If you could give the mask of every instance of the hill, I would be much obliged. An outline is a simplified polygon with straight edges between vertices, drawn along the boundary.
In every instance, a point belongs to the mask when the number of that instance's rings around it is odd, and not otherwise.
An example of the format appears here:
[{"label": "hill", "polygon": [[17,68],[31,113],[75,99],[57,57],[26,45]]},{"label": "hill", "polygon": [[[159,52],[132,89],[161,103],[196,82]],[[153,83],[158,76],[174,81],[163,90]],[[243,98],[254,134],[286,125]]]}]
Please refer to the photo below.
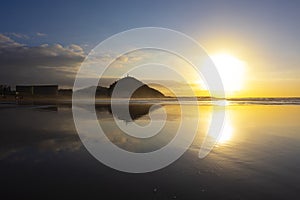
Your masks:
[{"label": "hill", "polygon": [[[125,77],[116,81],[107,88],[108,87],[97,86],[93,86],[88,88],[80,89],[82,90],[76,91],[78,92],[84,95],[84,94],[89,93],[90,90],[95,90],[95,87],[96,87],[96,97],[105,98],[111,98],[113,91],[116,86],[118,87],[118,92],[114,94],[114,97],[119,98],[124,98],[128,97],[135,98],[164,98],[165,96],[159,91],[155,89],[150,87],[146,84],[132,77]],[[133,94],[131,91],[133,91],[134,90]]]},{"label": "hill", "polygon": [[[117,94],[116,92],[115,97],[120,98],[128,97],[131,96],[131,98],[161,98],[165,97],[161,92],[157,90],[152,88],[140,81],[132,77],[125,77],[115,82],[109,86],[108,90],[108,94],[111,98],[113,91],[117,84],[119,88]],[[136,90],[133,93],[132,92],[132,90]]]}]

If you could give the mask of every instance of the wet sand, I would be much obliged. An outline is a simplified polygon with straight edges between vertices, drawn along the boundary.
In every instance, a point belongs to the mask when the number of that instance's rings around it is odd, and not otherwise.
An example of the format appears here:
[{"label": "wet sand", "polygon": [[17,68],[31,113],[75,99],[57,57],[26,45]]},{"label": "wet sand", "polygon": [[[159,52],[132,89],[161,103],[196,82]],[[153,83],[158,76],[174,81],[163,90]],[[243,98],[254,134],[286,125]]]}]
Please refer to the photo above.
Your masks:
[{"label": "wet sand", "polygon": [[[130,174],[117,171],[102,164],[90,155],[80,141],[75,129],[70,105],[56,105],[5,107],[1,108],[0,164],[1,187],[2,195],[7,199],[38,197],[42,199],[87,199],[91,198],[98,199],[298,199],[300,188],[300,160],[299,156],[300,130],[300,105],[243,105],[233,104],[226,107],[227,116],[226,123],[228,127],[222,138],[210,154],[204,159],[198,159],[198,151],[207,129],[210,106],[203,106],[187,105],[191,110],[200,109],[202,116],[197,136],[192,146],[181,158],[167,167],[158,171],[144,174]],[[168,141],[173,129],[179,121],[178,105],[164,105],[169,116],[167,127],[162,133],[161,141],[150,141],[141,147],[133,140],[126,140],[131,142],[129,146],[120,136],[119,132],[112,128],[113,120],[111,112],[104,107],[96,109],[100,124],[106,127],[109,132],[107,136],[121,147],[133,151],[143,151],[158,147]],[[136,123],[145,123],[149,118],[146,114],[136,118]]]}]

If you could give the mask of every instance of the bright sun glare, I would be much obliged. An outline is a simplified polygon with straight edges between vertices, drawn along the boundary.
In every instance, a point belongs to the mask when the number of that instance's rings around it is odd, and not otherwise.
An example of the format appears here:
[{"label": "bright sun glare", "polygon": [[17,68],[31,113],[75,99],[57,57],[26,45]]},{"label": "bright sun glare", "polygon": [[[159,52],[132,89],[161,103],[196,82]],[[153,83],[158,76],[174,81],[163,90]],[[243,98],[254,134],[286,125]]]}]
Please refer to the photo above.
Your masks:
[{"label": "bright sun glare", "polygon": [[235,57],[228,54],[215,54],[217,55],[212,55],[211,58],[216,66],[219,73],[223,82],[224,88],[227,95],[241,90],[243,86],[244,74],[245,66],[245,62],[242,61]]}]

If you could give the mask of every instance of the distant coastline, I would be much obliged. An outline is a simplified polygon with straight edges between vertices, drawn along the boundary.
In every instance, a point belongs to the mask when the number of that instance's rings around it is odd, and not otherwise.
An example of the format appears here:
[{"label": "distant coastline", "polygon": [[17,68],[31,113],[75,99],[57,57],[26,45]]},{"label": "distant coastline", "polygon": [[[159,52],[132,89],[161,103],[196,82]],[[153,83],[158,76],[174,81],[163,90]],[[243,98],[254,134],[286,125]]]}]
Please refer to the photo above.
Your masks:
[{"label": "distant coastline", "polygon": [[[251,97],[219,98],[208,96],[189,97],[187,96],[176,97],[170,96],[165,96],[164,94],[133,77],[127,76],[116,81],[108,87],[98,86],[94,86],[74,91],[71,89],[59,89],[59,85],[17,85],[15,91],[11,90],[11,87],[6,85],[0,85],[0,103],[3,104],[48,104],[71,104],[73,93],[76,93],[77,96],[82,96],[83,100],[87,94],[95,93],[95,99],[97,104],[110,104],[113,92],[117,84],[122,86],[121,90],[114,96],[115,100],[130,97],[131,102],[143,103],[152,102],[177,102],[179,98],[182,101],[197,101],[201,102],[218,101],[228,101],[240,104],[244,103],[249,104],[269,104],[273,105],[288,104],[300,104],[300,97]],[[131,94],[129,93],[133,88],[138,88]]]}]

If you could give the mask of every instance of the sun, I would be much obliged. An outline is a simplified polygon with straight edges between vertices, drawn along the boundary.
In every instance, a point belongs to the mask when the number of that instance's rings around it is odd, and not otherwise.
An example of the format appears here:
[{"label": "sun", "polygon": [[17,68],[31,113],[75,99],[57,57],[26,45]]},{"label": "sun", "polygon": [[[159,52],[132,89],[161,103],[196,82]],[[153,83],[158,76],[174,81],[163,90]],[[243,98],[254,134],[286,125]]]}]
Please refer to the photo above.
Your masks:
[{"label": "sun", "polygon": [[226,96],[231,95],[238,91],[242,90],[243,86],[244,78],[245,66],[245,62],[231,55],[222,53],[223,54],[217,54],[210,56],[216,67],[221,77],[224,87]]}]

